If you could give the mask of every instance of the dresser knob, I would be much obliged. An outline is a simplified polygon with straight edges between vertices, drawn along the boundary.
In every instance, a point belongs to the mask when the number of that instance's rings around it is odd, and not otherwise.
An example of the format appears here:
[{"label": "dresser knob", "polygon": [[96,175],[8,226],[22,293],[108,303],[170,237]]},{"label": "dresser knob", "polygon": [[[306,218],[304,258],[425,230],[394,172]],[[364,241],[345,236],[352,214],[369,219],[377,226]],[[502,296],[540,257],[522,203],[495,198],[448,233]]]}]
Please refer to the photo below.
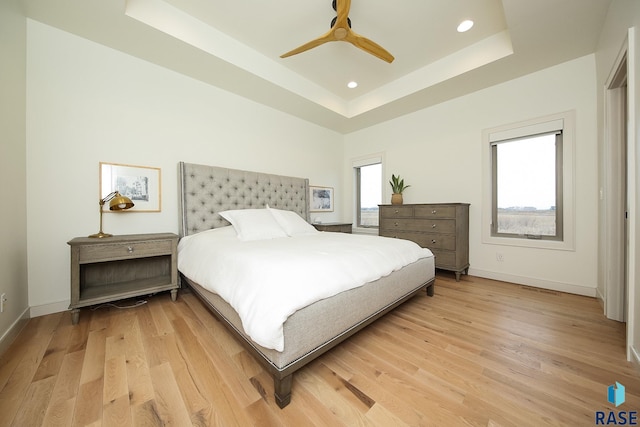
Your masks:
[{"label": "dresser knob", "polygon": [[431,213],[435,215],[437,212],[436,208],[435,210],[434,208]]},{"label": "dresser knob", "polygon": [[435,239],[432,239],[431,242],[432,244],[436,244],[437,243]]},{"label": "dresser knob", "polygon": [[134,251],[133,247],[132,246],[128,246],[127,249],[128,253],[133,253]]},{"label": "dresser knob", "polygon": [[432,224],[432,228],[435,229],[437,226],[437,224]]},{"label": "dresser knob", "polygon": [[397,221],[396,223],[395,221],[394,226],[397,227],[398,225]]},{"label": "dresser knob", "polygon": [[396,214],[400,213],[399,212],[399,210],[397,209],[393,212]]}]

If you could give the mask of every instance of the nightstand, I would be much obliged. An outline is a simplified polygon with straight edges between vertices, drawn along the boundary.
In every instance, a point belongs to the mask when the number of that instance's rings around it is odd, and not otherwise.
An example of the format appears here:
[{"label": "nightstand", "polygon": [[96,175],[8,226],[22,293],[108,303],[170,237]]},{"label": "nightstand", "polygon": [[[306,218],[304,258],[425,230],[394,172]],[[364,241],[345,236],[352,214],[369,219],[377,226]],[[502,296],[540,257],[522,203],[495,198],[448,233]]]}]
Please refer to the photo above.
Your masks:
[{"label": "nightstand", "polygon": [[78,324],[80,308],[127,298],[170,290],[172,300],[176,301],[178,288],[177,259],[177,249],[178,235],[171,233],[123,235],[100,239],[96,238],[78,237],[68,242],[71,248],[71,296],[72,324]]},{"label": "nightstand", "polygon": [[313,225],[317,230],[322,231],[333,232],[352,233],[352,223],[315,223],[311,225]]}]

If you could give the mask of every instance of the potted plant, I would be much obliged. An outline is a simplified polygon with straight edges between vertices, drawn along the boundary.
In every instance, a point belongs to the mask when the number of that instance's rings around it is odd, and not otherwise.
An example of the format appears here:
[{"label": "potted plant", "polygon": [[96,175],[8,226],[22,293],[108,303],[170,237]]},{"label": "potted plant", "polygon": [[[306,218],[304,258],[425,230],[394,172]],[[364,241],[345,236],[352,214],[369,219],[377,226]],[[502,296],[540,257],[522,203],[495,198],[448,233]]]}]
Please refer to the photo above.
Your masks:
[{"label": "potted plant", "polygon": [[393,194],[392,193],[391,204],[403,204],[402,192],[411,185],[404,185],[404,180],[400,178],[400,175],[396,176],[392,174],[392,178],[389,182],[391,186]]}]

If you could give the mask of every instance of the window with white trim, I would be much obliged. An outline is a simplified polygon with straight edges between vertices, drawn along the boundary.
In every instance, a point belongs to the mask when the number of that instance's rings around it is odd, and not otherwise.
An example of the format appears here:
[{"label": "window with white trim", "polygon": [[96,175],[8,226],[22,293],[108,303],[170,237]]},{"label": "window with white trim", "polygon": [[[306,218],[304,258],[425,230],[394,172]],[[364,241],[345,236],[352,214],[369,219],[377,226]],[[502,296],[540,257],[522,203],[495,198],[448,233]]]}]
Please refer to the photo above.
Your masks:
[{"label": "window with white trim", "polygon": [[491,142],[492,182],[492,227],[491,232],[493,236],[524,238],[562,240],[563,221],[562,208],[562,128],[550,132]]},{"label": "window with white trim", "polygon": [[353,162],[353,166],[355,182],[356,214],[356,227],[367,228],[378,228],[378,205],[382,203],[382,157],[376,157],[358,160]]},{"label": "window with white trim", "polygon": [[556,247],[570,250],[573,246],[573,113],[569,112],[504,127],[488,130],[483,133],[486,177],[483,214],[488,220],[487,229],[483,229],[483,238],[485,242],[541,247]]}]

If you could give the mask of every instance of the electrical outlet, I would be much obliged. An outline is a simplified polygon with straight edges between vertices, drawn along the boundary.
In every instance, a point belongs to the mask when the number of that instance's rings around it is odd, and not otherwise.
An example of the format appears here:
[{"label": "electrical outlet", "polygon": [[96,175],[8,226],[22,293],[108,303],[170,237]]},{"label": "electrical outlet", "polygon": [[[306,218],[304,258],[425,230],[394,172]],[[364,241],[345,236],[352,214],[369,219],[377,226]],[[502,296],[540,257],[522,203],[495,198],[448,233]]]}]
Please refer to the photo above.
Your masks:
[{"label": "electrical outlet", "polygon": [[502,253],[496,253],[496,259],[498,262],[502,262],[504,261],[504,257]]},{"label": "electrical outlet", "polygon": [[4,310],[5,302],[7,301],[5,292],[0,295],[0,312],[1,314]]}]

